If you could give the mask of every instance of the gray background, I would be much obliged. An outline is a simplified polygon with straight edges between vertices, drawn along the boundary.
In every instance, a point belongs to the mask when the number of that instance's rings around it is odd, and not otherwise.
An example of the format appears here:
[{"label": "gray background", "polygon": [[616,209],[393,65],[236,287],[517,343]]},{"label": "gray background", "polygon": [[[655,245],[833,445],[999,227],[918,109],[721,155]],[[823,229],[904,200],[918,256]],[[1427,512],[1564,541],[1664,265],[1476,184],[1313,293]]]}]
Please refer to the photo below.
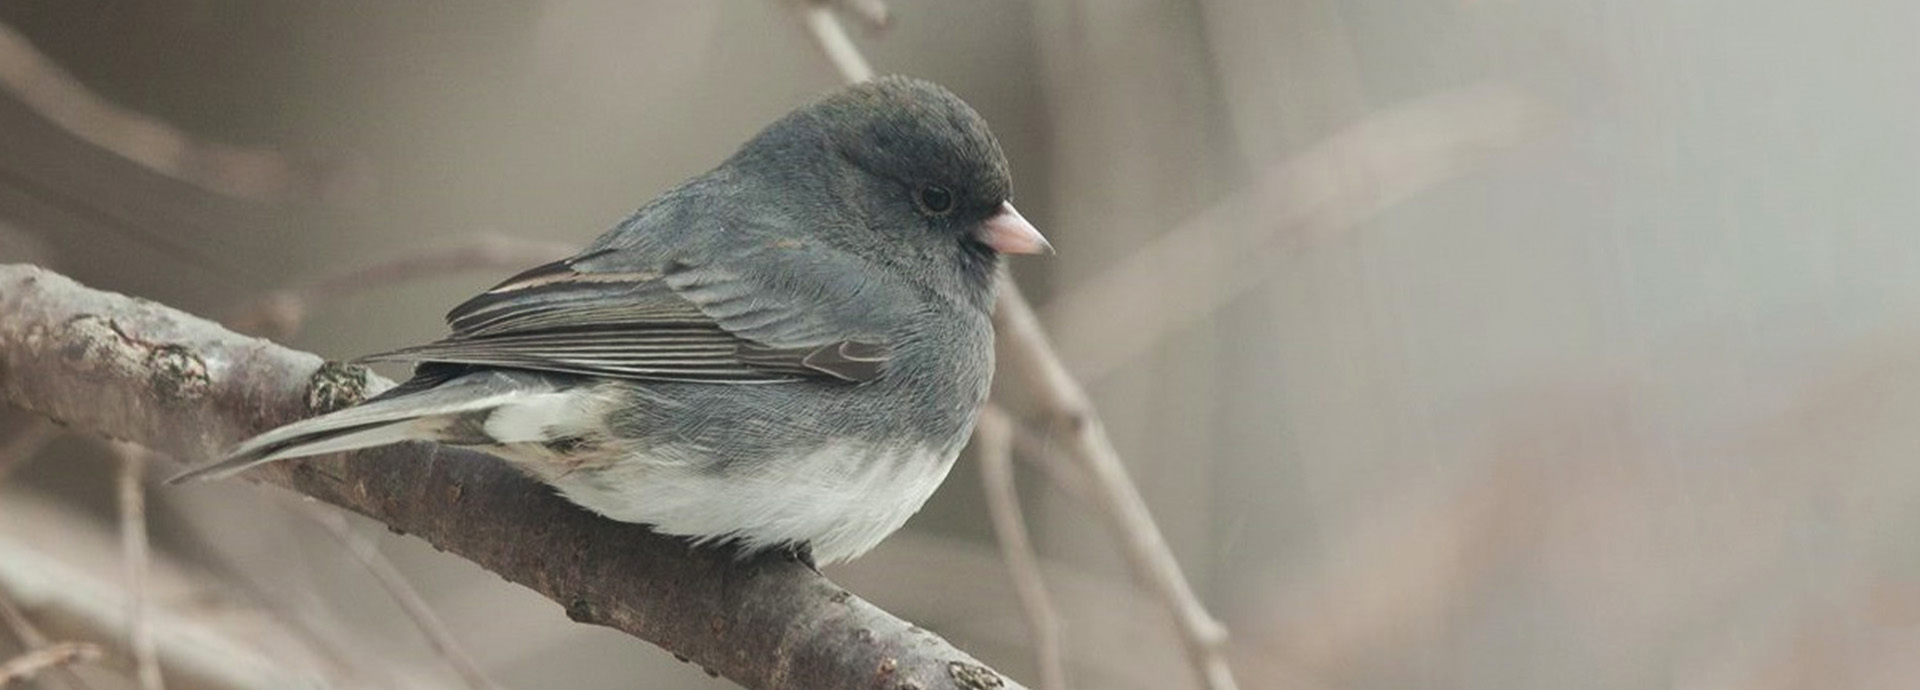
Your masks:
[{"label": "gray background", "polygon": [[[1019,204],[1061,251],[1017,268],[1072,366],[1084,376],[1188,575],[1237,636],[1230,651],[1246,688],[1910,688],[1920,611],[1919,358],[1920,220],[1920,5],[1904,1],[1208,0],[900,0],[889,32],[859,39],[878,68],[942,81],[983,111],[1012,157]],[[457,3],[24,0],[0,5],[0,17],[102,96],[206,138],[290,153],[325,170],[330,192],[289,200],[240,203],[135,170],[111,185],[30,150],[54,135],[19,126],[0,131],[0,199],[9,259],[34,254],[84,281],[219,316],[248,295],[488,234],[579,244],[666,186],[712,165],[763,124],[835,81],[779,3],[586,0]],[[367,578],[308,526],[260,517],[277,503],[262,490],[216,485],[157,491],[163,545],[267,586],[374,658],[443,684],[445,672]],[[513,688],[725,687],[642,642],[568,623],[556,606],[414,541],[362,525],[407,570],[492,674]],[[991,544],[975,474],[966,462],[907,532],[832,576],[1022,678],[1033,679],[1025,632]],[[1077,684],[1150,688],[1191,682],[1159,607],[1133,585],[1100,522],[1039,477],[1021,484],[1063,610]],[[316,306],[292,345],[343,358],[437,337],[444,309],[507,270],[379,288]],[[12,483],[107,514],[106,466],[41,460]],[[69,439],[49,454],[87,454],[89,445]]]}]

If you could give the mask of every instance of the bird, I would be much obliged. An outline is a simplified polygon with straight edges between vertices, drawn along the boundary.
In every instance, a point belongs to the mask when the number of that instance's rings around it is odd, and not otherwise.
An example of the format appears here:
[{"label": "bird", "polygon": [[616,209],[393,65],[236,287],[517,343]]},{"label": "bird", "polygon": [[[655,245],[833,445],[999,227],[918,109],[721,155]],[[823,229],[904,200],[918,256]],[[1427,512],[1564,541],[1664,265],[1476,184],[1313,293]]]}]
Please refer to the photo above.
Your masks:
[{"label": "bird", "polygon": [[779,548],[823,566],[867,553],[917,512],[949,474],[987,398],[993,370],[992,311],[1002,254],[1052,254],[1048,240],[1014,208],[1007,158],[982,116],[950,91],[925,80],[889,75],[827,93],[768,124],[716,167],[663,192],[569,258],[528,269],[454,307],[447,315],[447,337],[362,359],[413,364],[412,378],[357,405],[267,431],[239,444],[225,458],[174,477],[170,482],[227,477],[266,463],[418,440],[470,448],[499,457],[592,512],[706,546],[729,544],[744,557]]}]

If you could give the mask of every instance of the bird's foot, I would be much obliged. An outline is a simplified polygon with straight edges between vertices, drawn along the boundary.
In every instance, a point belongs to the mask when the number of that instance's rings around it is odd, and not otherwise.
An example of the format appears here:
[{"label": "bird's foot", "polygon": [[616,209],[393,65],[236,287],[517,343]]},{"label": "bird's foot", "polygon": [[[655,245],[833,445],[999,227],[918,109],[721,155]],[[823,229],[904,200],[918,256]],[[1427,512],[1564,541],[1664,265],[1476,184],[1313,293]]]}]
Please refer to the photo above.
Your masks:
[{"label": "bird's foot", "polygon": [[788,560],[801,563],[818,575],[820,572],[813,555],[811,544],[806,542],[787,545],[782,551]]}]

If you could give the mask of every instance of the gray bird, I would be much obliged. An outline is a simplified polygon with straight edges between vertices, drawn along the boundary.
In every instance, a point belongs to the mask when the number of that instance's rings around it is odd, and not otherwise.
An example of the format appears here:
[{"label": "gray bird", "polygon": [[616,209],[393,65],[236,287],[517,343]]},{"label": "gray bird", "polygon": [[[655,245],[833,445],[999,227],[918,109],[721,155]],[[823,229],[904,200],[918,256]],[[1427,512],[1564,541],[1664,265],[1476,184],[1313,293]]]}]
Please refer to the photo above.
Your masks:
[{"label": "gray bird", "polygon": [[828,564],[866,553],[918,511],[951,469],[987,396],[993,365],[991,314],[999,255],[1052,252],[1044,237],[1010,205],[1011,181],[1003,152],[981,117],[951,92],[925,81],[891,76],[836,91],[773,122],[719,166],[652,200],[574,257],[522,272],[451,310],[446,339],[367,358],[416,364],[411,380],[360,405],[275,429],[242,443],[224,460],[173,478],[224,477],[267,462],[420,440],[475,448],[505,459],[591,511],[704,543],[733,542],[745,553],[788,547]]}]

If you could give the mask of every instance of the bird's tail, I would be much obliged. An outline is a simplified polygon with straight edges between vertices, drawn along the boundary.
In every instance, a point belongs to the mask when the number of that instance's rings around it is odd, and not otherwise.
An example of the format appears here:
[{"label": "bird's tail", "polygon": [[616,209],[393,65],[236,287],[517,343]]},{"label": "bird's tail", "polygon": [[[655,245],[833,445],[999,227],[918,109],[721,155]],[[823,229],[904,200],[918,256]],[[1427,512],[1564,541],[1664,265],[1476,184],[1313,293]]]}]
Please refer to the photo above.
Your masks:
[{"label": "bird's tail", "polygon": [[429,383],[409,382],[359,405],[273,429],[241,443],[219,461],[189,470],[167,480],[170,484],[192,480],[224,478],[266,463],[286,459],[349,451],[415,440],[461,443],[486,442],[486,438],[471,438],[495,409],[553,389],[551,385],[535,377],[489,372]]}]

